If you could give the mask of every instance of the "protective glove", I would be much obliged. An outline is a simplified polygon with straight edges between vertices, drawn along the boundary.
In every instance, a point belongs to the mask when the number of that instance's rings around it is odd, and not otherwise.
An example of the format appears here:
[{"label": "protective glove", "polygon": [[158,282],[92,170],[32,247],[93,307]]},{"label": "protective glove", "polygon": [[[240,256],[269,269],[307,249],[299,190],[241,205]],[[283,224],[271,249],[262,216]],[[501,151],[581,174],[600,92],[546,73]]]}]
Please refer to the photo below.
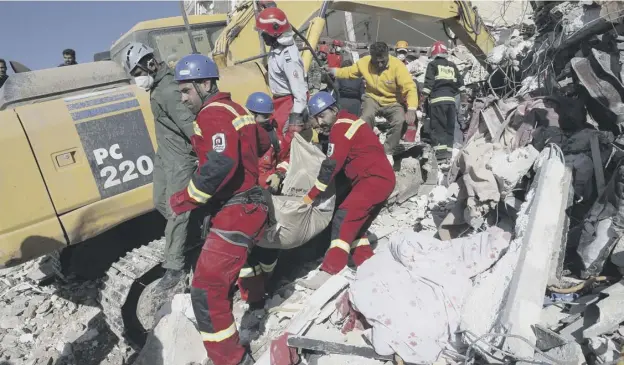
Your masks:
[{"label": "protective glove", "polygon": [[300,125],[304,124],[304,122],[303,115],[300,113],[290,113],[288,123],[290,125]]},{"label": "protective glove", "polygon": [[331,74],[331,77],[336,78],[337,70],[337,68],[329,68],[326,64],[324,67],[327,71],[330,76]]},{"label": "protective glove", "polygon": [[266,181],[267,184],[272,195],[273,194],[277,194],[279,191],[280,185],[283,179],[283,175],[279,173],[274,173],[267,178]]},{"label": "protective glove", "polygon": [[416,110],[412,110],[408,109],[408,110],[406,113],[406,121],[409,126],[411,126],[415,125],[416,119]]},{"label": "protective glove", "polygon": [[306,194],[303,198],[303,203],[307,205],[311,205],[313,202],[313,200]]},{"label": "protective glove", "polygon": [[189,195],[186,189],[184,189],[172,195],[169,200],[169,203],[174,216],[173,218],[186,212],[194,209],[198,207],[198,204],[192,202],[192,200]]}]

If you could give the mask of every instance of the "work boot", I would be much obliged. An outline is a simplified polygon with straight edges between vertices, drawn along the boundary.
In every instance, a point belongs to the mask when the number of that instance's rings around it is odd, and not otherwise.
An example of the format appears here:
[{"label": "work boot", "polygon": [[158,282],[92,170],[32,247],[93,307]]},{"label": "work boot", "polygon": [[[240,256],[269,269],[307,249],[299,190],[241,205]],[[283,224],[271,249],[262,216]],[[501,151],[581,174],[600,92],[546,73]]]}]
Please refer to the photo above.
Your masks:
[{"label": "work boot", "polygon": [[251,365],[255,364],[255,361],[249,352],[245,352],[245,354],[243,358],[241,360],[238,365]]},{"label": "work boot", "polygon": [[157,285],[155,290],[163,292],[170,290],[183,280],[186,274],[184,270],[179,270],[167,269],[165,274]]}]

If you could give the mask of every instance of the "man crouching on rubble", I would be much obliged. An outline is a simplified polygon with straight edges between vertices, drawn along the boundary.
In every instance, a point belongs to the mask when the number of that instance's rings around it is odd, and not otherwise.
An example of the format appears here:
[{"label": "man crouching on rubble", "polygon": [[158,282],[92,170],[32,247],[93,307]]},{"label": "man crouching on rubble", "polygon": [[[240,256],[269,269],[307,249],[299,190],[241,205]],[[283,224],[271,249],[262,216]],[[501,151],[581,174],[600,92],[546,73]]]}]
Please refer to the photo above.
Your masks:
[{"label": "man crouching on rubble", "polygon": [[[240,343],[235,321],[232,312],[232,297],[231,290],[246,262],[249,249],[253,253],[256,243],[263,234],[267,220],[267,203],[258,184],[258,155],[264,151],[259,145],[268,147],[268,137],[242,106],[232,101],[230,93],[220,92],[217,86],[219,72],[215,63],[205,55],[194,54],[183,57],[176,65],[175,76],[182,94],[182,100],[197,116],[192,141],[199,160],[199,165],[186,188],[171,196],[170,203],[173,212],[179,215],[207,203],[211,212],[211,226],[197,263],[192,283],[191,294],[193,309],[208,356],[215,365],[250,365],[255,362],[249,353]],[[264,285],[260,281],[257,286]]]},{"label": "man crouching on rubble", "polygon": [[324,132],[329,134],[329,141],[327,157],[322,164],[315,185],[304,197],[304,204],[312,204],[342,169],[353,187],[336,212],[332,222],[331,243],[318,274],[301,284],[313,290],[321,286],[330,276],[338,273],[347,265],[349,253],[353,249],[353,260],[357,267],[371,257],[373,253],[366,232],[395,187],[395,174],[376,135],[366,122],[345,111],[339,111],[334,98],[328,92],[319,92],[311,98],[308,107],[310,115],[314,116]]}]

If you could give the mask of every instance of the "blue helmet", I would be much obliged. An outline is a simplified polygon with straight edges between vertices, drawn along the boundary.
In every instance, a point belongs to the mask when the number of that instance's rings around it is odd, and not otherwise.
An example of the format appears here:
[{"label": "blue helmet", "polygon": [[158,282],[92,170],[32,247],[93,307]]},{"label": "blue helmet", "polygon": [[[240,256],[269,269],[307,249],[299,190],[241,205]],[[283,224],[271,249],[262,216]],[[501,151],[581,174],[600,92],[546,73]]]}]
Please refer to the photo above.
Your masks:
[{"label": "blue helmet", "polygon": [[255,92],[250,95],[247,100],[245,105],[248,110],[255,113],[262,114],[272,114],[274,111],[274,105],[272,99],[268,94],[261,92]]},{"label": "blue helmet", "polygon": [[175,80],[179,82],[184,81],[190,81],[208,79],[219,79],[219,71],[217,65],[209,58],[200,54],[190,54],[180,59],[176,65],[175,70]]},{"label": "blue helmet", "polygon": [[309,99],[308,106],[308,110],[310,115],[315,116],[319,114],[330,107],[336,104],[336,100],[334,98],[330,93],[326,92],[318,92]]}]

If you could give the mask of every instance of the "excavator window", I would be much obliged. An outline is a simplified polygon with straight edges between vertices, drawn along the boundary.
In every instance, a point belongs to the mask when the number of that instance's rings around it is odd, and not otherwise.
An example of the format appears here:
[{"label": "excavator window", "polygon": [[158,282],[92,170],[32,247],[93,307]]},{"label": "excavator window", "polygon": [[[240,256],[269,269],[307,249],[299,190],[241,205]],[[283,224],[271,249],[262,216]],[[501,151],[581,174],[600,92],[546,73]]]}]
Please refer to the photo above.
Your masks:
[{"label": "excavator window", "polygon": [[[150,43],[158,52],[161,59],[169,64],[170,67],[174,67],[176,62],[185,55],[192,53],[192,50],[188,35],[184,27],[177,27],[163,30],[151,31],[149,35]],[[220,25],[206,26],[208,25],[198,25],[191,28],[193,37],[198,51],[202,54],[210,57],[215,43],[224,27]]]}]

